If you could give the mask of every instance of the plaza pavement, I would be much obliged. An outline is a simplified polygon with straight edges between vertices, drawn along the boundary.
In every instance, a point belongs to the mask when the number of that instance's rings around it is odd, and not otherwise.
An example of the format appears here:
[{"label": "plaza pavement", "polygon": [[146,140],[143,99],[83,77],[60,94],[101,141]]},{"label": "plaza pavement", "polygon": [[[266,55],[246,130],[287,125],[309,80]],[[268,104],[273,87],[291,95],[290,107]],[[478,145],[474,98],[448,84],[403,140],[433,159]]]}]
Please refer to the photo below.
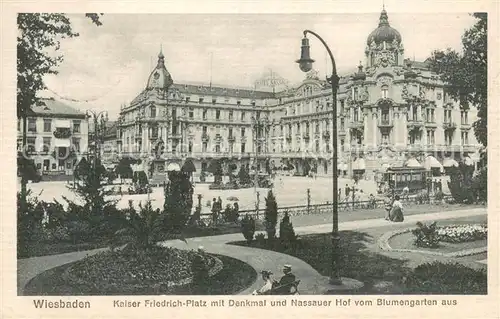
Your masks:
[{"label": "plaza pavement", "polygon": [[[315,294],[320,293],[326,282],[326,278],[320,274],[308,264],[292,256],[271,251],[227,244],[236,241],[242,241],[244,237],[239,233],[215,236],[201,237],[187,239],[187,243],[177,240],[164,241],[161,245],[185,249],[197,249],[200,245],[209,253],[225,255],[246,262],[258,272],[262,270],[271,270],[278,278],[282,265],[287,264],[291,265],[294,273],[301,282],[299,288],[300,294]],[[339,230],[356,230],[390,226],[396,228],[412,226],[418,221],[422,222],[487,215],[487,208],[476,208],[433,213],[412,215],[406,216],[404,222],[398,223],[388,222],[382,218],[348,221],[339,223]],[[35,276],[49,269],[84,258],[85,256],[97,253],[106,249],[76,252],[57,255],[27,258],[18,260],[18,295],[22,295],[24,286]],[[331,224],[322,224],[294,228],[297,235],[325,233],[331,232]],[[261,286],[260,276],[254,284],[240,293],[242,295],[247,295]]]},{"label": "plaza pavement", "polygon": [[[333,188],[332,179],[326,177],[314,179],[315,178],[286,176],[281,179],[277,178],[274,185],[273,192],[280,206],[295,206],[307,204],[307,189],[310,189],[311,204],[323,204],[327,202],[332,202],[333,196]],[[210,212],[210,207],[206,206],[207,201],[212,201],[213,198],[221,197],[224,206],[229,203],[227,197],[237,197],[240,210],[255,209],[256,196],[254,188],[231,190],[209,190],[209,184],[196,183],[193,197],[196,203],[198,194],[202,194],[202,209]],[[74,201],[79,202],[78,198],[74,192],[68,188],[66,182],[42,182],[28,184],[28,189],[32,190],[34,194],[38,195],[39,200],[49,201],[58,200],[64,205],[63,196]],[[153,193],[137,195],[109,196],[118,200],[117,208],[128,208],[128,200],[134,200],[137,205],[139,201],[144,203],[149,197],[152,201],[152,207],[157,208],[163,207],[164,199],[163,189],[160,187],[153,187]],[[372,181],[360,180],[359,186],[367,196],[371,193],[376,194],[376,184]],[[260,208],[264,208],[268,189],[264,188],[257,188],[260,198]],[[339,179],[339,186],[343,189],[346,184],[352,185],[354,183],[349,179]],[[122,184],[122,189],[125,190],[128,186]]]}]

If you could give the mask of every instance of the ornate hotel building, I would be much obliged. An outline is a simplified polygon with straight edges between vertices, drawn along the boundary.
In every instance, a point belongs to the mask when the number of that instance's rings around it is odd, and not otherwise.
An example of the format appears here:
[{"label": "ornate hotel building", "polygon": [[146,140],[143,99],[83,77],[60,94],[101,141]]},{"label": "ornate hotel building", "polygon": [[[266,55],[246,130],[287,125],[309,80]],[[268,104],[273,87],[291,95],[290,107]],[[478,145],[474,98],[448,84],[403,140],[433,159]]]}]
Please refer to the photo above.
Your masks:
[{"label": "ornate hotel building", "polygon": [[[145,88],[130,104],[121,109],[117,127],[118,145],[121,156],[141,157],[151,164],[152,171],[161,173],[170,162],[182,163],[186,158],[191,158],[198,171],[205,170],[212,159],[223,158],[240,165],[257,165],[261,171],[266,160],[270,159],[274,166],[292,165],[300,175],[312,169],[319,175],[332,175],[332,101],[331,86],[324,80],[318,78],[317,72],[311,71],[300,85],[277,92],[266,92],[226,87],[174,83],[165,66],[164,57],[160,52],[157,65],[151,73]],[[367,37],[364,62],[355,73],[341,76],[337,97],[338,172],[343,175],[361,174],[368,177],[390,166],[402,166],[410,157],[423,165],[427,162],[434,163],[460,159],[464,153],[477,154],[479,147],[470,124],[476,120],[476,109],[462,107],[448,96],[445,84],[429,68],[426,62],[418,62],[405,59],[402,37],[398,31],[390,26],[387,14],[384,9],[380,15],[378,26]]]}]

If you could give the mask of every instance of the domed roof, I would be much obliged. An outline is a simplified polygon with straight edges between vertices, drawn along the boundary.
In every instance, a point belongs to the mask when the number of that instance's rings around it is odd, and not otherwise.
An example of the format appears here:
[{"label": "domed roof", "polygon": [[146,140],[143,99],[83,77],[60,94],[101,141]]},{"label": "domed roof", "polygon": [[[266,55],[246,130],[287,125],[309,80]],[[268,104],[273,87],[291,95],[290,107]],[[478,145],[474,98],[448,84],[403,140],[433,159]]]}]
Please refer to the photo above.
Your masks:
[{"label": "domed roof", "polygon": [[390,43],[396,40],[401,43],[401,36],[399,32],[395,29],[391,27],[388,21],[388,17],[387,12],[383,9],[380,16],[378,28],[377,28],[371,32],[367,39],[367,44],[369,45],[373,42],[379,44],[384,42]]},{"label": "domed roof", "polygon": [[162,54],[161,50],[158,56],[158,61],[157,65],[150,75],[147,84],[146,89],[166,89],[170,87],[173,83],[172,77],[168,71],[165,66],[163,52]]}]

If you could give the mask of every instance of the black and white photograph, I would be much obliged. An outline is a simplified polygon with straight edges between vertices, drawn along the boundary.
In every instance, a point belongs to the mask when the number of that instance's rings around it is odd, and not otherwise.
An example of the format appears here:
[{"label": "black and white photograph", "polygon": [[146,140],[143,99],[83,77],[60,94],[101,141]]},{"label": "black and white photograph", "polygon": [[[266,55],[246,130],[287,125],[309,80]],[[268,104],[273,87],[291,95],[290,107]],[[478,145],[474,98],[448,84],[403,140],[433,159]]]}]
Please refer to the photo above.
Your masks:
[{"label": "black and white photograph", "polygon": [[[488,295],[488,32],[489,14],[480,10],[467,12],[436,12],[390,11],[394,1],[378,2],[362,13],[231,13],[94,13],[16,12],[17,32],[17,236],[17,296],[30,296],[44,308],[44,296],[64,296],[52,302],[69,304],[74,296],[116,296],[112,307],[130,307],[117,296],[145,296],[171,302],[170,296],[247,296],[231,301],[236,308],[281,302],[268,296],[293,295],[286,306],[303,306],[302,295],[380,295],[376,306],[411,305],[409,300],[389,298],[395,295]],[[457,300],[447,299],[449,305],[422,296],[411,301],[417,306],[454,306]],[[320,299],[335,306],[335,297]],[[148,308],[148,297],[140,305]]]}]

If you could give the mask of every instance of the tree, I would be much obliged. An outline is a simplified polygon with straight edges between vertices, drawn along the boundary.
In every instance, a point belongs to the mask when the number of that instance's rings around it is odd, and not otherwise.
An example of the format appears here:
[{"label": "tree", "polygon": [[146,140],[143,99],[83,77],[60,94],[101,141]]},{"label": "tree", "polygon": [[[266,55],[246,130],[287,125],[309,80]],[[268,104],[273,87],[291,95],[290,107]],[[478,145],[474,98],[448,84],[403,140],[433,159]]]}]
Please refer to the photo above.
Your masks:
[{"label": "tree", "polygon": [[441,79],[448,85],[446,89],[450,96],[460,102],[460,107],[465,110],[472,106],[476,107],[478,111],[478,120],[473,124],[475,135],[478,141],[485,146],[487,146],[487,97],[488,93],[487,78],[487,13],[474,13],[473,15],[477,20],[475,24],[469,29],[465,31],[462,37],[462,52],[460,53],[450,49],[434,51],[428,61],[432,70],[440,75]]},{"label": "tree", "polygon": [[214,184],[221,184],[222,180],[222,177],[223,173],[221,161],[217,159],[215,159],[210,162],[210,164],[208,170],[210,172],[214,175]]},{"label": "tree", "polygon": [[459,203],[471,203],[475,201],[474,197],[475,193],[473,190],[473,184],[472,175],[473,173],[469,167],[460,163],[459,167],[454,167],[454,166],[447,168],[447,172],[449,173],[450,177],[450,181],[448,182],[448,186],[451,194],[455,201]]},{"label": "tree", "polygon": [[[79,183],[75,183],[73,191],[83,200],[83,206],[81,210],[83,215],[81,217],[87,220],[92,226],[107,232],[106,226],[108,227],[107,223],[112,221],[116,212],[116,201],[106,199],[106,197],[113,194],[113,190],[105,188],[105,180],[107,180],[107,172],[105,168],[102,164],[99,159],[96,158],[92,166],[80,161],[79,166],[83,168],[89,167],[85,174],[79,175]],[[65,198],[68,203],[78,206],[76,204]]]},{"label": "tree", "polygon": [[179,231],[183,229],[191,214],[193,203],[193,197],[194,189],[187,173],[173,171],[168,173],[169,183],[164,186],[164,195],[165,199],[164,206],[164,212],[166,216],[165,222],[170,230]]},{"label": "tree", "polygon": [[91,168],[89,162],[85,159],[87,158],[82,158],[78,164],[76,166],[73,172],[73,174],[76,180],[79,180],[84,177],[83,176],[87,175],[90,169]]},{"label": "tree", "polygon": [[268,235],[268,239],[273,239],[275,236],[276,232],[276,228],[278,217],[278,208],[276,200],[272,191],[273,190],[269,190],[268,193],[267,197],[265,198],[266,204],[265,213],[265,217],[266,231]]},{"label": "tree", "polygon": [[251,178],[249,174],[249,173],[245,167],[246,166],[241,165],[238,175],[239,180],[241,185],[245,185],[250,183],[251,182]]},{"label": "tree", "polygon": [[[20,13],[17,17],[18,32],[17,45],[17,117],[21,119],[23,124],[22,148],[24,153],[26,147],[27,117],[33,114],[31,107],[40,104],[40,99],[37,93],[46,88],[43,77],[48,74],[57,74],[56,68],[63,60],[63,56],[57,52],[60,48],[60,40],[66,38],[72,38],[78,36],[78,33],[73,32],[69,18],[65,14],[51,13]],[[100,14],[89,13],[85,15],[92,20],[96,25],[101,25],[99,18]],[[26,185],[27,181],[22,173],[21,180],[21,194],[26,194]],[[26,200],[25,197],[20,200]]]},{"label": "tree", "polygon": [[123,184],[123,178],[132,178],[133,173],[131,165],[132,164],[132,160],[128,157],[124,157],[119,160],[119,161],[116,168],[116,173],[121,176],[120,177]]}]

